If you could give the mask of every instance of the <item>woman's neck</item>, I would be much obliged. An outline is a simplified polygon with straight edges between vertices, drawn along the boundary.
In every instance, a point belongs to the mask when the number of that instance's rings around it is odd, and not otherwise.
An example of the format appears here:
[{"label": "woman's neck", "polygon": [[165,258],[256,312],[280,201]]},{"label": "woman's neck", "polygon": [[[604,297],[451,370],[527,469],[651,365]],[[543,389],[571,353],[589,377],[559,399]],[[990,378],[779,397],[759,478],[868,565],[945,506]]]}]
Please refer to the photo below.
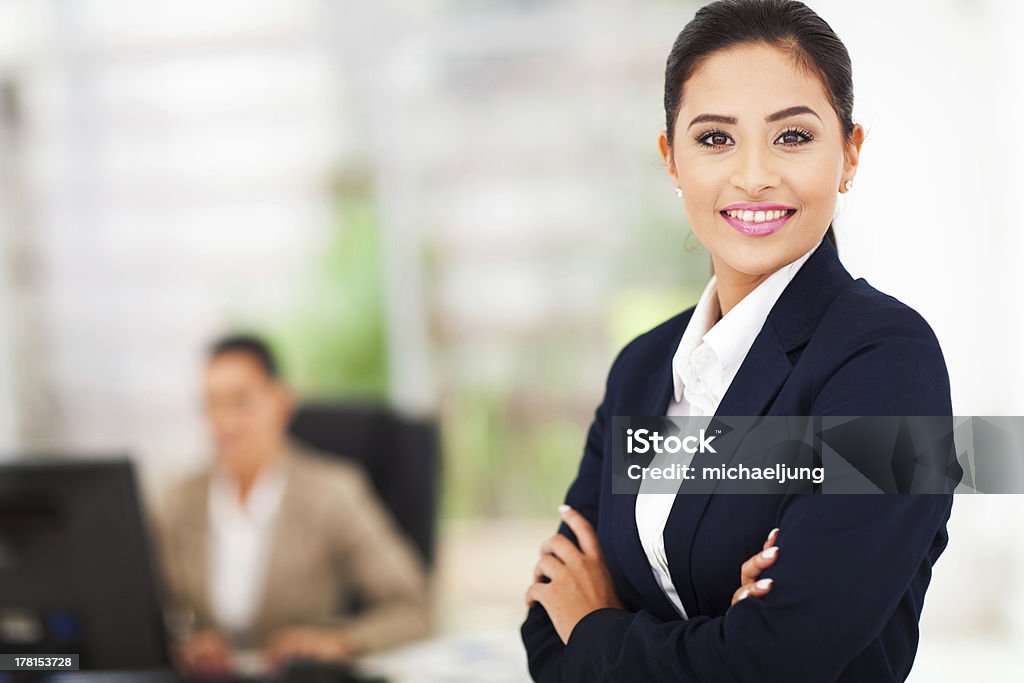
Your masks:
[{"label": "woman's neck", "polygon": [[724,265],[715,264],[716,286],[719,305],[720,318],[725,316],[734,307],[760,284],[772,274],[751,275],[738,272]]},{"label": "woman's neck", "polygon": [[247,505],[250,494],[259,478],[263,473],[277,465],[282,458],[280,446],[269,451],[248,467],[235,469],[231,474],[235,480],[239,499],[238,501],[243,507]]}]

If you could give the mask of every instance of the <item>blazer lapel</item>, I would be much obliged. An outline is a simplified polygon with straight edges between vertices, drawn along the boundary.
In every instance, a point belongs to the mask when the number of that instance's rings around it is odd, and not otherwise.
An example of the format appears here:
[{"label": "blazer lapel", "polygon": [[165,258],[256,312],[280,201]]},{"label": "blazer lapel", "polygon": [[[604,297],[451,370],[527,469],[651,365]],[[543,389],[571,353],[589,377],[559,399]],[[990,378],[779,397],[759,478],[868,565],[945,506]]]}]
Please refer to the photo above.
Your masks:
[{"label": "blazer lapel", "polygon": [[[643,607],[662,620],[677,619],[679,615],[657,583],[640,540],[636,520],[636,494],[614,494],[610,497],[613,509],[612,516],[614,526],[613,536],[616,540],[617,556],[624,568],[626,577],[643,601]],[[687,315],[681,316],[672,341],[664,355],[656,359],[644,381],[637,383],[638,393],[625,401],[625,406],[636,406],[628,410],[635,415],[664,415],[672,395],[673,387],[671,361],[693,312],[692,308]],[[653,455],[639,457],[636,463],[646,467]]]},{"label": "blazer lapel", "polygon": [[[837,293],[853,279],[840,262],[832,243],[826,237],[804,264],[776,302],[716,411],[716,416],[757,416],[770,414],[773,401],[794,367],[788,354],[805,345]],[[694,537],[715,487],[710,487],[699,493],[683,493],[676,496],[664,533],[666,553],[673,582],[688,615],[694,616],[701,611],[689,573]],[[675,351],[674,347],[668,351],[669,364]],[[700,467],[699,453],[692,462]]]},{"label": "blazer lapel", "polygon": [[[756,339],[747,357],[719,405],[716,416],[754,416],[764,414],[770,403],[792,370],[792,366],[773,328],[766,323]],[[693,543],[697,530],[715,487],[711,485],[693,486],[691,491],[676,494],[664,533],[665,550],[673,582],[688,615],[693,616],[701,613],[695,590],[689,574],[689,567]],[[696,467],[715,462],[714,454],[694,454],[691,464]],[[729,447],[737,445],[734,440]]]},{"label": "blazer lapel", "polygon": [[181,544],[181,564],[186,594],[194,597],[192,606],[199,621],[204,624],[212,623],[213,619],[208,582],[208,545],[210,532],[209,509],[209,487],[210,477],[208,473],[198,480],[194,488],[190,487],[188,503],[184,507],[186,514],[183,525],[183,538],[188,541]]},{"label": "blazer lapel", "polygon": [[273,527],[260,594],[260,598],[254,613],[251,630],[257,638],[269,632],[272,627],[286,620],[291,602],[289,592],[293,583],[287,580],[293,574],[288,566],[291,559],[291,539],[302,539],[302,503],[303,491],[292,449],[290,445],[285,450],[283,464],[287,469],[287,475]]}]

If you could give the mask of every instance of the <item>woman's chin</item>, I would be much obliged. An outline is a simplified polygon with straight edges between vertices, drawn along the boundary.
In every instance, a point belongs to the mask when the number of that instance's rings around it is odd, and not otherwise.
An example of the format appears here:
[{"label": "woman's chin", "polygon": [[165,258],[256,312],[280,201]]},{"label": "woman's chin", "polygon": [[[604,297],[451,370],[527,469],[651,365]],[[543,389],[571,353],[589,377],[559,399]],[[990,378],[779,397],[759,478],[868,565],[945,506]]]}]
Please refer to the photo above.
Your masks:
[{"label": "woman's chin", "polygon": [[738,274],[754,276],[769,274],[796,260],[813,246],[811,237],[804,239],[795,239],[794,233],[781,230],[770,235],[753,237],[736,233],[722,235],[709,249],[713,255],[716,264],[724,264]]},{"label": "woman's chin", "polygon": [[772,273],[800,256],[789,257],[789,250],[785,249],[783,245],[772,249],[765,248],[764,244],[728,248],[715,253],[716,273],[722,264],[741,275],[758,276]]}]

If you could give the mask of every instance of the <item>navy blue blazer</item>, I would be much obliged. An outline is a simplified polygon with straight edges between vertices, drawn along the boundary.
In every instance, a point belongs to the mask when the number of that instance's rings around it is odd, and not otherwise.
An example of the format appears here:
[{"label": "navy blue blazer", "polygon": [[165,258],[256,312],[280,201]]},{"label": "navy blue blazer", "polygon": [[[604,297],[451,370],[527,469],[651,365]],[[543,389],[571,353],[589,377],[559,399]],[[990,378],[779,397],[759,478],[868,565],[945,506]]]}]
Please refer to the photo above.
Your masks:
[{"label": "navy blue blazer", "polygon": [[[672,391],[671,361],[693,307],[633,340],[618,354],[609,373],[605,396],[589,429],[579,470],[564,499],[594,524],[615,588],[626,609],[602,608],[585,615],[563,646],[541,604],[531,607],[521,629],[531,674],[538,683],[611,681],[881,683],[906,679],[917,649],[918,623],[933,564],[946,546],[952,495],[692,495],[677,495],[663,535],[672,579],[689,619],[681,619],[656,582],[637,534],[634,495],[612,494],[610,417],[618,415],[665,415]],[[830,241],[825,238],[779,297],[718,408],[718,416],[792,415],[813,416],[925,415],[952,416],[949,382],[944,358],[932,329],[916,311],[847,273]],[[743,562],[757,552],[772,528],[779,527],[779,558],[762,574],[775,580],[770,594],[730,605]],[[558,531],[576,541],[563,522]]]}]

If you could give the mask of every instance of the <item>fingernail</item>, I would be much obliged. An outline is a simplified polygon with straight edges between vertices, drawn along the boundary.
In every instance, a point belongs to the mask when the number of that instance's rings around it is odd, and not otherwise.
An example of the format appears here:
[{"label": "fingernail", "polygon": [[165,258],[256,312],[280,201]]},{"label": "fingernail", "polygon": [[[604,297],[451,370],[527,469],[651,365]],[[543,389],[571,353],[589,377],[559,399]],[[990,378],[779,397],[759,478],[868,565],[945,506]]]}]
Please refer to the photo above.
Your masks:
[{"label": "fingernail", "polygon": [[773,579],[769,578],[764,578],[766,579],[761,579],[757,581],[755,585],[759,589],[766,589],[771,587]]},{"label": "fingernail", "polygon": [[774,540],[777,535],[779,531],[779,528],[774,528],[770,533],[768,537],[769,541],[774,544]]},{"label": "fingernail", "polygon": [[777,554],[778,550],[778,546],[773,546],[765,550],[761,554],[764,559],[771,559]]},{"label": "fingernail", "polygon": [[738,598],[739,602],[747,598],[749,594],[749,590],[745,589],[740,593],[740,594]]},{"label": "fingernail", "polygon": [[559,513],[564,513],[571,509],[571,508],[572,507],[567,504],[562,504],[558,506],[558,509]]}]

